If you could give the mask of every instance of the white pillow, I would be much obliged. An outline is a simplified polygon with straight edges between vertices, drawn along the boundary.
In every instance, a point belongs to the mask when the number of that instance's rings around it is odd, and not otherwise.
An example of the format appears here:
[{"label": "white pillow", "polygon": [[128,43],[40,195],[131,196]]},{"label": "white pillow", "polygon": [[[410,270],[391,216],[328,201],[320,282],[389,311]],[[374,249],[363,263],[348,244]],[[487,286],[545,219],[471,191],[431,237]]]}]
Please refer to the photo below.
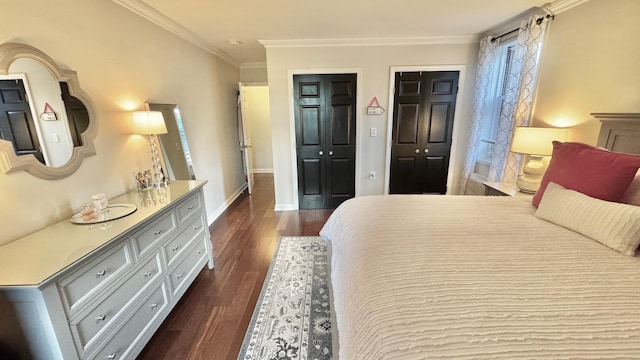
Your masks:
[{"label": "white pillow", "polygon": [[634,256],[640,242],[640,207],[626,204],[615,203],[593,198],[573,190],[565,189],[563,186],[550,182],[534,215],[539,218],[546,220],[587,236],[605,245],[626,255]]}]

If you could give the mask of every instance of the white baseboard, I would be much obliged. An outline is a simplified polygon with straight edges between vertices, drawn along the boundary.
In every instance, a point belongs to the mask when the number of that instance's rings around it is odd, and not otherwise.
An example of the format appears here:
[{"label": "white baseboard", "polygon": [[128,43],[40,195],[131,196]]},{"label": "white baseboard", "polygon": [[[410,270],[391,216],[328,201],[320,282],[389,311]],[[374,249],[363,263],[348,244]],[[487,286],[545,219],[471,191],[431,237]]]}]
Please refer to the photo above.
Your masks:
[{"label": "white baseboard", "polygon": [[252,169],[252,173],[256,174],[257,173],[268,173],[273,174],[274,172],[274,170],[272,169]]},{"label": "white baseboard", "polygon": [[274,210],[275,211],[295,211],[299,209],[293,204],[276,204]]},{"label": "white baseboard", "polygon": [[235,192],[229,197],[227,198],[225,202],[212,213],[208,217],[207,221],[209,226],[234,202],[242,193],[247,187],[246,183]]}]

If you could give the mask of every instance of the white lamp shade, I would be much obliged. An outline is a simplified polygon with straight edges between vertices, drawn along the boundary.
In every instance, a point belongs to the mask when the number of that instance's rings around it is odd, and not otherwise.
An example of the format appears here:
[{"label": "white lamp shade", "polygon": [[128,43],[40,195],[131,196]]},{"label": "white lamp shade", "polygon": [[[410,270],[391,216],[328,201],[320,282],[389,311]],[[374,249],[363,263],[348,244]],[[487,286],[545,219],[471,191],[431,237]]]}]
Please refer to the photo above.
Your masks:
[{"label": "white lamp shade", "polygon": [[164,134],[168,132],[166,126],[162,113],[163,112],[157,111],[134,111],[133,114],[133,133],[147,135]]},{"label": "white lamp shade", "polygon": [[511,147],[512,152],[524,154],[546,156],[551,155],[553,150],[552,141],[558,141],[562,142],[566,141],[568,133],[568,129],[556,128],[526,127],[516,127]]}]

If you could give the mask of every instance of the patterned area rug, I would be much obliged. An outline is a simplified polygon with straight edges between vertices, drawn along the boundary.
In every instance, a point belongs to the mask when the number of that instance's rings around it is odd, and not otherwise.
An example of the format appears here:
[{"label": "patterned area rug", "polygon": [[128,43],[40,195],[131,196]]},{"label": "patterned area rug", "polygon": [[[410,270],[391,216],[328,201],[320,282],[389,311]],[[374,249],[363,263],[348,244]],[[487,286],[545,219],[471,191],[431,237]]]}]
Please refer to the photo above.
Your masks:
[{"label": "patterned area rug", "polygon": [[328,245],[321,237],[282,237],[277,248],[255,309],[239,355],[237,360],[277,360],[283,359],[298,360],[324,360],[332,358],[330,299],[329,291]]}]

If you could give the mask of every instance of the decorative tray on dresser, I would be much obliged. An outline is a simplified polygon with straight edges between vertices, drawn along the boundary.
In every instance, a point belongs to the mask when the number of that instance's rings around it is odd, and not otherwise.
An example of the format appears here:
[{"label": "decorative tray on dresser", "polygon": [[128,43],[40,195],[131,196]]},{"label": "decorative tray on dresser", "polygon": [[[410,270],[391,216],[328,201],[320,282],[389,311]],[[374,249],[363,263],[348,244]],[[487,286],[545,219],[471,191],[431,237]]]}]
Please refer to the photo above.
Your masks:
[{"label": "decorative tray on dresser", "polygon": [[213,257],[202,188],[207,181],[174,181],[168,186],[165,197],[161,198],[156,192],[129,193],[111,200],[112,203],[129,203],[137,205],[137,210],[126,217],[95,225],[77,225],[65,220],[0,247],[0,313],[3,323],[0,327],[2,337],[15,337],[2,344],[12,348],[0,350],[13,352],[24,358],[45,359],[134,359],[154,333],[204,266],[213,267]]}]

